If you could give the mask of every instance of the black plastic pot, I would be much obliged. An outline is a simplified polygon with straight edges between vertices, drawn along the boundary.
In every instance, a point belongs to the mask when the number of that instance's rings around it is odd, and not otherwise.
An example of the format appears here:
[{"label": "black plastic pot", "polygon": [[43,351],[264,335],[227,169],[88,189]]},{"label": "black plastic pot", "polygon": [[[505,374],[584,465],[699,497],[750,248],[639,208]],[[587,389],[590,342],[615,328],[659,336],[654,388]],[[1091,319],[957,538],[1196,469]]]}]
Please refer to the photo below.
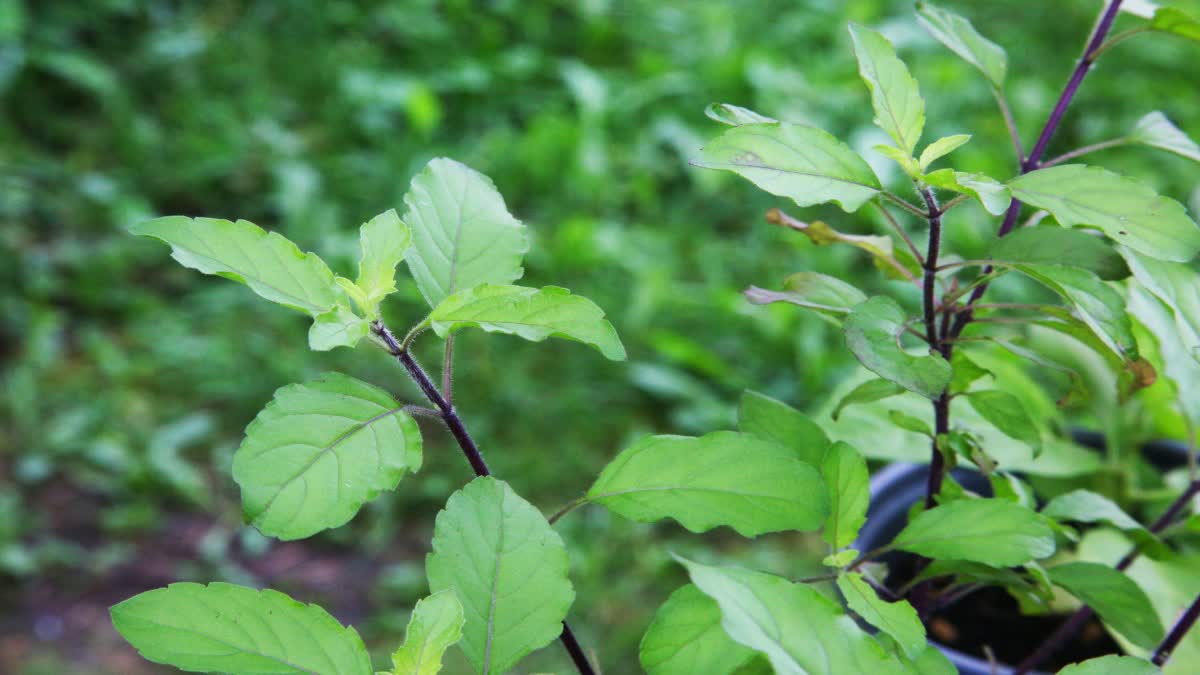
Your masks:
[{"label": "black plastic pot", "polygon": [[[867,520],[860,531],[856,547],[861,551],[872,550],[891,542],[906,524],[909,508],[917,501],[924,498],[928,466],[922,464],[894,463],[872,477],[870,485],[871,499]],[[1143,446],[1142,451],[1148,462],[1165,471],[1186,464],[1188,449],[1183,444],[1172,441],[1154,441]],[[935,643],[963,675],[1012,675],[1014,669],[1003,664],[994,670],[986,660]],[[959,469],[952,472],[955,479],[968,490],[986,496],[992,495],[991,485],[985,476],[975,471]],[[1073,435],[1079,444],[1098,449],[1103,447],[1103,435],[1092,432],[1078,432]]]}]

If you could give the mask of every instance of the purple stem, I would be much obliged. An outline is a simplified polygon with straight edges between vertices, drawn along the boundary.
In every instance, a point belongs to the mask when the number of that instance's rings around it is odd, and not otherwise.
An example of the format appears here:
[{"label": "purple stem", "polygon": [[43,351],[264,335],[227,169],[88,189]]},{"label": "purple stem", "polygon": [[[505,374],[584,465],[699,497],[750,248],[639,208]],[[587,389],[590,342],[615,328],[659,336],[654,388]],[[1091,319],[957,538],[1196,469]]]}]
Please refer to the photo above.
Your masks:
[{"label": "purple stem", "polygon": [[1152,663],[1160,667],[1164,666],[1174,650],[1200,617],[1200,595],[1198,595],[1172,628],[1160,645],[1156,648],[1151,658]]},{"label": "purple stem", "polygon": [[[1095,54],[1109,33],[1121,6],[1123,0],[1112,0],[1101,15],[1086,48],[1031,151],[1020,167],[1020,173],[1024,174],[1037,169],[1050,141],[1060,124],[1078,89],[1094,62]],[[1014,198],[996,235],[1003,238],[1013,230],[1021,207],[1021,202]],[[957,338],[973,318],[973,311],[959,313],[951,330],[951,338]],[[984,283],[975,288],[968,302],[968,306],[978,301],[987,290],[988,284]],[[993,269],[989,266],[983,270],[983,274],[989,274]]]},{"label": "purple stem", "polygon": [[[382,341],[390,354],[398,359],[425,396],[436,408],[460,447],[477,476],[491,476],[490,471],[476,444],[470,435],[454,407],[438,390],[428,375],[382,322],[376,321],[372,326],[372,333]],[[568,653],[580,675],[596,675],[581,646],[567,623],[562,621],[563,628],[560,639]]]},{"label": "purple stem", "polygon": [[[927,208],[930,228],[928,247],[925,259],[923,285],[923,303],[926,337],[931,349],[937,350],[947,360],[950,354],[947,344],[943,341],[937,325],[936,278],[942,231],[942,212],[932,191],[927,188],[920,191]],[[935,438],[931,444],[930,467],[926,485],[925,509],[933,508],[936,504],[935,499],[941,488],[946,470],[946,464],[936,439],[949,431],[949,401],[948,392],[944,391],[934,403],[935,421]]]}]

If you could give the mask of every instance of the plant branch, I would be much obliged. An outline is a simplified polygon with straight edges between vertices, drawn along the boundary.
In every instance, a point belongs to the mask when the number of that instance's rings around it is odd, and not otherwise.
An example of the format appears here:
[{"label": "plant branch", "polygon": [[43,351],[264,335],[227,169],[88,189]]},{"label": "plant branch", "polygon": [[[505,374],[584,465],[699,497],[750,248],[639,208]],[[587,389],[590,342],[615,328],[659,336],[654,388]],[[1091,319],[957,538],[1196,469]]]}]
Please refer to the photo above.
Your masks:
[{"label": "plant branch", "polygon": [[1017,159],[1018,167],[1022,165],[1025,157],[1020,135],[1010,108],[1002,90],[997,87],[993,87],[992,91],[1011,139]]},{"label": "plant branch", "polygon": [[[411,341],[407,339],[403,345],[379,319],[371,324],[372,334],[378,338],[393,357],[397,358],[426,397],[437,409],[477,476],[491,476],[490,471],[479,450],[452,404],[440,393],[428,375],[415,360],[406,348]],[[566,649],[580,675],[596,675],[582,648],[565,620],[560,640]]]},{"label": "plant branch", "polygon": [[442,391],[447,401],[453,403],[453,370],[454,348],[454,334],[448,334],[445,340],[445,344],[442,368]]},{"label": "plant branch", "polygon": [[896,219],[886,208],[881,202],[874,202],[876,206],[888,222],[898,233],[918,262],[923,268],[925,264],[924,257],[911,238],[908,234]]},{"label": "plant branch", "polygon": [[1187,609],[1176,622],[1165,638],[1154,651],[1150,661],[1157,666],[1161,667],[1165,665],[1174,650],[1194,625],[1200,617],[1200,595],[1198,595]]},{"label": "plant branch", "polygon": [[1109,148],[1124,145],[1130,142],[1128,138],[1122,137],[1088,145],[1081,147],[1040,164],[1041,168],[1050,167],[1070,160],[1090,153]]},{"label": "plant branch", "polygon": [[[1038,168],[1041,159],[1079,88],[1099,53],[1120,9],[1123,0],[1110,0],[1101,13],[1085,49],[1044,126],[1032,150],[1020,164],[1020,173],[1025,174]],[[1000,238],[1006,236],[1014,227],[1021,208],[1021,201],[1013,199],[997,234]],[[950,331],[951,338],[957,338],[973,318],[970,312],[960,313]],[[985,283],[975,287],[967,304],[974,304],[986,291],[989,284]],[[991,267],[983,269],[985,275],[991,272]]]},{"label": "plant branch", "polygon": [[[1080,608],[1028,657],[1018,665],[1014,675],[1025,675],[1042,663],[1045,659],[1052,655],[1079,632],[1095,612],[1087,605]],[[1200,481],[1193,481],[1188,487],[1149,528],[1151,533],[1157,534],[1165,530],[1187,506],[1191,499],[1200,492]],[[1132,564],[1141,551],[1141,547],[1136,545],[1116,564],[1115,569],[1123,572]]]},{"label": "plant branch", "polygon": [[[950,347],[942,341],[942,334],[938,331],[937,318],[938,307],[935,296],[939,252],[941,245],[942,226],[941,211],[932,190],[926,187],[920,191],[928,209],[930,230],[923,282],[923,306],[926,337],[931,349],[935,350],[949,361]],[[940,491],[946,470],[946,463],[937,443],[937,436],[949,432],[949,398],[946,390],[934,401],[935,437],[931,442],[930,462],[925,499],[925,509],[935,506],[935,497]]]},{"label": "plant branch", "polygon": [[587,495],[570,501],[548,518],[548,522],[553,525],[563,517],[572,511],[588,502]]},{"label": "plant branch", "polygon": [[925,219],[929,218],[930,214],[895,194],[887,191],[879,193],[885,198],[889,200],[918,217]]}]

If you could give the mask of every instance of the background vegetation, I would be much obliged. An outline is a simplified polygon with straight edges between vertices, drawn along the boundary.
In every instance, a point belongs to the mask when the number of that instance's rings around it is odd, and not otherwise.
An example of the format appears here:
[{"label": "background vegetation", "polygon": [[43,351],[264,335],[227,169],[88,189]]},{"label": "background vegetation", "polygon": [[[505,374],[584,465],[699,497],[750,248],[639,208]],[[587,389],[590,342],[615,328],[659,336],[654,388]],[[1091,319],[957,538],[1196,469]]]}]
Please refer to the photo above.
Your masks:
[{"label": "background vegetation", "polygon": [[[449,155],[491,176],[536,237],[527,264],[527,285],[562,284],[606,308],[631,353],[620,365],[566,342],[537,345],[468,333],[459,338],[456,400],[498,473],[548,512],[585,489],[605,461],[631,439],[647,432],[701,433],[731,425],[739,392],[749,387],[809,408],[854,369],[835,329],[781,307],[751,308],[738,294],[748,284],[774,285],[790,271],[857,272],[865,285],[887,283],[854,251],[822,248],[762,221],[766,208],[785,205],[735,177],[692,169],[686,162],[716,129],[701,112],[713,100],[737,103],[783,119],[813,123],[865,150],[879,141],[848,45],[847,20],[884,29],[909,63],[929,104],[929,137],[973,132],[956,166],[1002,176],[1013,171],[1009,141],[983,81],[917,27],[907,0],[769,0],[401,1],[322,3],[146,0],[0,3],[0,672],[152,673],[110,629],[105,607],[140,590],[176,580],[230,580],[274,587],[324,605],[373,640],[397,641],[412,603],[424,593],[423,561],[433,514],[470,473],[453,445],[435,430],[424,476],[372,505],[351,526],[298,545],[273,543],[242,525],[228,463],[244,428],[277,387],[334,368],[420,400],[386,354],[309,353],[303,317],[261,303],[239,286],[201,277],[172,263],[161,246],[126,235],[127,225],[163,213],[252,219],[349,270],[360,221],[398,203],[411,175],[432,156]],[[632,526],[597,510],[575,513],[562,523],[579,591],[574,623],[611,672],[634,672],[637,641],[654,609],[681,580],[665,553],[700,548],[674,526]],[[1184,130],[1200,134],[1199,68],[1193,44],[1153,35],[1121,45],[1089,79],[1057,139],[1058,151],[1120,135],[1150,109],[1161,109]],[[944,0],[1010,52],[1010,97],[1028,144],[1052,106],[1099,5],[1093,0],[1041,3]],[[1200,170],[1173,155],[1117,148],[1097,160],[1188,202]],[[799,576],[811,563],[805,538],[773,535],[754,544],[714,532],[706,542],[763,569]],[[974,206],[950,231],[950,245],[968,256],[991,238],[996,222]],[[384,310],[394,326],[417,321],[421,305],[415,286]],[[830,210],[813,210],[846,231],[873,232],[878,224]],[[562,656],[552,647],[526,667],[559,669]],[[1144,435],[1178,433],[1169,418]]]}]

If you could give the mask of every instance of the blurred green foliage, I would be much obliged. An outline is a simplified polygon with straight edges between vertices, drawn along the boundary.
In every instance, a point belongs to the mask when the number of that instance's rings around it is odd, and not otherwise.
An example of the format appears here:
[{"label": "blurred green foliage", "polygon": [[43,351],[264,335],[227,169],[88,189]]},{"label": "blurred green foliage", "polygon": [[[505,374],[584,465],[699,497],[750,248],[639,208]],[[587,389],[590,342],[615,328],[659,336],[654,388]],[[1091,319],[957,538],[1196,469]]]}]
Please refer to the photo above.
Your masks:
[{"label": "blurred green foliage", "polygon": [[[807,269],[857,278],[867,288],[887,285],[857,251],[821,248],[762,221],[766,208],[783,205],[734,177],[692,169],[686,162],[716,129],[701,113],[709,102],[727,101],[824,128],[864,151],[879,141],[844,28],[849,19],[881,27],[909,63],[929,104],[928,139],[961,132],[975,135],[955,156],[957,168],[1006,176],[1014,165],[1007,135],[983,80],[918,28],[909,2],[876,0],[694,0],[684,3],[626,0],[291,2],[128,0],[62,1],[0,0],[0,381],[0,586],[77,575],[73,588],[136,560],[139,549],[175,525],[174,514],[218,514],[195,559],[176,561],[178,578],[254,577],[230,557],[262,556],[269,543],[243,528],[228,467],[242,430],[278,387],[335,368],[419,399],[382,351],[309,353],[303,317],[261,303],[243,288],[175,266],[164,247],[126,235],[128,224],[160,214],[244,218],[279,231],[349,273],[360,221],[397,204],[412,174],[430,157],[447,154],[491,176],[535,237],[527,263],[527,285],[564,285],[605,307],[630,350],[630,362],[616,365],[577,345],[465,334],[459,339],[455,398],[497,473],[547,511],[583,491],[609,456],[644,432],[701,433],[730,426],[740,390],[752,387],[805,408],[813,406],[854,368],[834,329],[781,307],[751,308],[738,292],[750,283],[774,286],[788,273]],[[581,595],[572,616],[612,672],[630,672],[639,635],[678,578],[664,551],[706,555],[672,526],[636,527],[587,510],[563,522]],[[389,562],[375,584],[367,635],[392,643],[423,584],[421,567],[432,515],[469,472],[441,431],[425,426],[432,439],[427,470],[361,514],[352,527],[320,537],[316,542]],[[1058,152],[1121,134],[1150,109],[1161,109],[1183,129],[1200,133],[1196,51],[1183,40],[1145,35],[1114,49],[1088,79],[1054,145]],[[1099,2],[1021,3],[945,1],[1010,52],[1010,98],[1027,144],[1032,142],[1081,47]],[[1120,148],[1094,158],[1187,202],[1200,172],[1180,157]],[[718,533],[707,540],[730,555],[743,550],[760,566],[797,577],[805,539],[772,537],[749,553],[745,543]],[[966,257],[979,256],[997,223],[974,206],[957,210],[949,245]],[[420,295],[410,286],[384,310],[391,325],[407,326],[420,318]],[[881,224],[829,208],[806,211],[852,233],[879,230]],[[893,186],[901,177],[881,160],[876,169]],[[640,547],[638,541],[672,537],[670,546]],[[20,594],[5,591],[0,602],[20,608]]]}]

